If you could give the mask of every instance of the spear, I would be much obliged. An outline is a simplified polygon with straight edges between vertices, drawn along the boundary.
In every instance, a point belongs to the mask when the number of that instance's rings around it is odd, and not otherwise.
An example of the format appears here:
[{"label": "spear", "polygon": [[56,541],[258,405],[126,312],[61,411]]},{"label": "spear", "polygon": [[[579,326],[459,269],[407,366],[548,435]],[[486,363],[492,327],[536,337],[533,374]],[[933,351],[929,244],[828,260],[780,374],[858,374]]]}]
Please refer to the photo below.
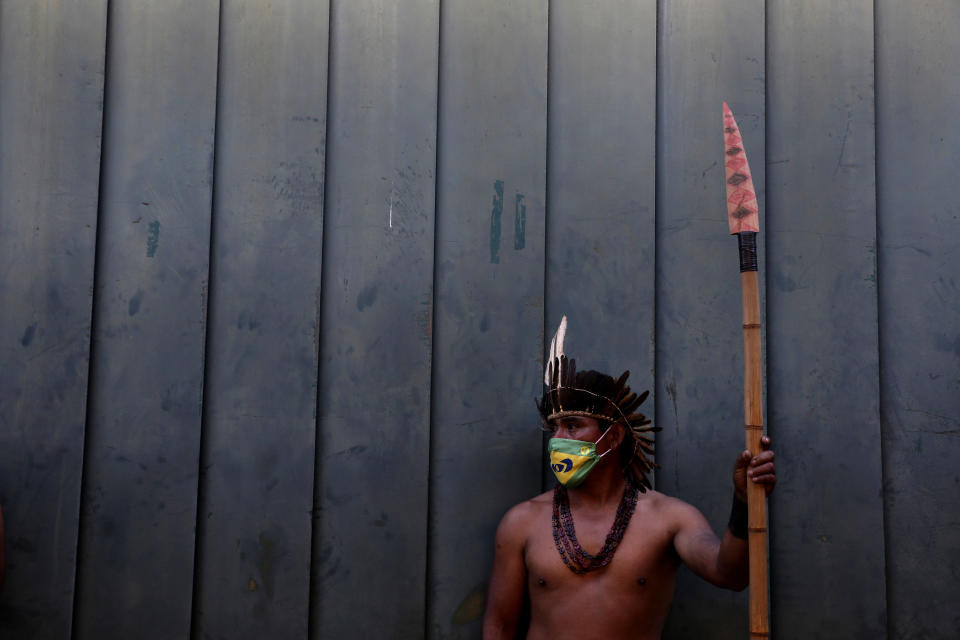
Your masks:
[{"label": "spear", "polygon": [[[728,218],[730,233],[737,236],[740,262],[745,365],[744,398],[746,447],[754,456],[760,452],[763,432],[763,415],[761,352],[761,320],[759,296],[756,239],[759,228],[759,212],[757,199],[740,131],[728,104],[723,102],[725,152],[724,156]],[[747,481],[749,573],[750,580],[749,603],[750,639],[769,638],[767,531],[767,510],[765,488],[761,485]]]}]

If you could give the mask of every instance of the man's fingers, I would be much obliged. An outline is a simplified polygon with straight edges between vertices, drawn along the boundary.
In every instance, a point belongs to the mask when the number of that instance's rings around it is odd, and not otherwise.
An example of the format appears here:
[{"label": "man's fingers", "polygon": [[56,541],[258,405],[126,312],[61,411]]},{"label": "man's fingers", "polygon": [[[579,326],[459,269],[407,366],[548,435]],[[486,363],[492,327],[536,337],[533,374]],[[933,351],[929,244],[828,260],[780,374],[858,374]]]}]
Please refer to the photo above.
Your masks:
[{"label": "man's fingers", "polygon": [[753,466],[749,469],[748,474],[749,477],[757,477],[762,475],[775,473],[775,468],[773,462],[769,462],[757,466]]},{"label": "man's fingers", "polygon": [[762,451],[756,456],[750,458],[747,475],[751,481],[764,487],[765,494],[769,496],[777,482],[775,471],[774,459],[775,457],[774,452],[770,450],[771,446],[771,439],[765,435],[761,439],[761,445]]}]

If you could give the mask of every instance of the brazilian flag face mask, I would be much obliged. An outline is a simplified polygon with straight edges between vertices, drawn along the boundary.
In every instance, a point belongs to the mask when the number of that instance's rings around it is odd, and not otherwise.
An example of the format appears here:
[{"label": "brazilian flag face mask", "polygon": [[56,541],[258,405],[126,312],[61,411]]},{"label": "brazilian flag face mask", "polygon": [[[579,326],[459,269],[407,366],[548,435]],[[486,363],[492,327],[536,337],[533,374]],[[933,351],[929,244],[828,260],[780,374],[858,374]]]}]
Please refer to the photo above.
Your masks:
[{"label": "brazilian flag face mask", "polygon": [[596,443],[554,437],[549,440],[548,447],[551,467],[559,483],[569,488],[576,488],[583,482],[599,460],[610,452],[610,449],[599,455],[596,452],[596,445],[606,434],[609,430],[610,426],[598,439]]}]

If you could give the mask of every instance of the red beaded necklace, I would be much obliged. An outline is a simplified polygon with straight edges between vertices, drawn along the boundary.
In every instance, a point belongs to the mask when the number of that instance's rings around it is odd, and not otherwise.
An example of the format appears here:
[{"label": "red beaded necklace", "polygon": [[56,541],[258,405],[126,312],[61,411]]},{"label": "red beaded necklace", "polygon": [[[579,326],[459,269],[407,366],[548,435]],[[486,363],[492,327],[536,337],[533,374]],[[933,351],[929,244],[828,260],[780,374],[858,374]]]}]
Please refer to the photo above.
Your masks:
[{"label": "red beaded necklace", "polygon": [[554,493],[552,524],[554,541],[564,563],[574,573],[580,574],[600,569],[610,563],[631,519],[637,502],[639,491],[638,487],[628,478],[612,527],[606,538],[604,546],[597,555],[592,555],[583,550],[577,539],[566,486],[556,485]]}]

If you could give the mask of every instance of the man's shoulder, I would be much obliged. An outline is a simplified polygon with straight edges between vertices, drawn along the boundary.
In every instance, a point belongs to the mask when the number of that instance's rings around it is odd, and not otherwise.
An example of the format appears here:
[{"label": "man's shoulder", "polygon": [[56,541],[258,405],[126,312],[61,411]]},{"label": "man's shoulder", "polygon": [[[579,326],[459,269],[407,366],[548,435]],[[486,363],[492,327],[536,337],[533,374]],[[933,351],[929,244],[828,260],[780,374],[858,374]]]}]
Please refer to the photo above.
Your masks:
[{"label": "man's shoulder", "polygon": [[693,511],[698,511],[692,505],[678,498],[650,489],[641,494],[641,499],[646,509],[656,512],[662,516],[670,516],[668,515],[682,516]]},{"label": "man's shoulder", "polygon": [[526,540],[532,524],[545,513],[545,509],[550,509],[552,504],[552,492],[549,491],[519,503],[510,508],[503,516],[498,526],[496,535],[498,543],[521,542]]},{"label": "man's shoulder", "polygon": [[545,505],[548,507],[552,508],[554,493],[554,489],[550,489],[515,506],[528,505],[528,509],[540,509]]},{"label": "man's shoulder", "polygon": [[703,517],[697,508],[681,499],[664,494],[654,490],[649,490],[641,496],[646,505],[646,514],[655,515],[661,522],[671,527],[681,527],[689,521],[702,519]]},{"label": "man's shoulder", "polygon": [[543,510],[552,508],[552,490],[523,501],[513,506],[506,512],[501,520],[501,528],[505,527],[511,529],[523,526],[535,519],[542,514]]},{"label": "man's shoulder", "polygon": [[524,519],[538,516],[545,508],[549,509],[552,508],[553,500],[553,490],[550,490],[521,502],[510,508],[506,513],[504,518],[510,517],[512,519]]}]

